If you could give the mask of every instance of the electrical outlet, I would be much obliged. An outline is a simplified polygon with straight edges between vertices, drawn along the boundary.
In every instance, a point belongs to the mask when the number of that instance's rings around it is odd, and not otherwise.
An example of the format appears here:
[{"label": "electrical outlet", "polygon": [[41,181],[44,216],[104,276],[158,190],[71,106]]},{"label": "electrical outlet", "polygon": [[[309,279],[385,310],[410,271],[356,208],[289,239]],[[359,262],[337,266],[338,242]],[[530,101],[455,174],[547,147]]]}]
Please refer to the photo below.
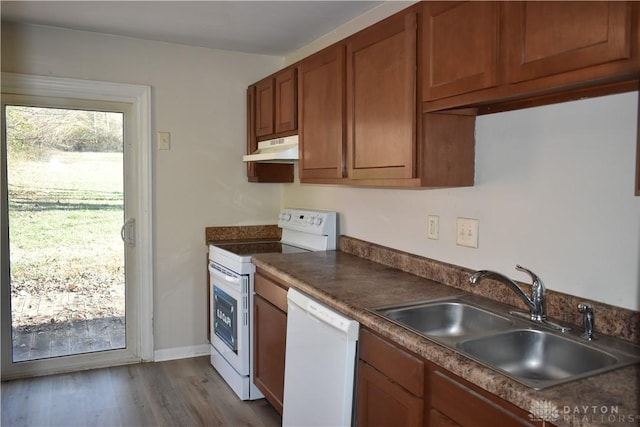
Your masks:
[{"label": "electrical outlet", "polygon": [[462,246],[474,248],[478,248],[478,239],[479,219],[465,218],[458,217],[456,225],[456,244]]},{"label": "electrical outlet", "polygon": [[427,238],[433,240],[438,240],[439,238],[439,216],[433,215],[428,215],[427,224]]}]

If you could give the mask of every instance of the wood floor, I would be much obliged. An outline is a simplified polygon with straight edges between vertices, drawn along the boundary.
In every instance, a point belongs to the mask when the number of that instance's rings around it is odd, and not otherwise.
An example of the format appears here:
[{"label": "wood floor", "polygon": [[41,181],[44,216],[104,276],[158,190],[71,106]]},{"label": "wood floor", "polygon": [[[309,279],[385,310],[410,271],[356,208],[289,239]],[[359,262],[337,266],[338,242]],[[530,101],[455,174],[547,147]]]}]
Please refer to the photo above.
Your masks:
[{"label": "wood floor", "polygon": [[241,401],[209,364],[209,356],[156,363],[140,364],[3,382],[2,387],[0,424],[4,427],[35,426],[213,426],[281,426],[281,416],[263,399],[252,401]]}]

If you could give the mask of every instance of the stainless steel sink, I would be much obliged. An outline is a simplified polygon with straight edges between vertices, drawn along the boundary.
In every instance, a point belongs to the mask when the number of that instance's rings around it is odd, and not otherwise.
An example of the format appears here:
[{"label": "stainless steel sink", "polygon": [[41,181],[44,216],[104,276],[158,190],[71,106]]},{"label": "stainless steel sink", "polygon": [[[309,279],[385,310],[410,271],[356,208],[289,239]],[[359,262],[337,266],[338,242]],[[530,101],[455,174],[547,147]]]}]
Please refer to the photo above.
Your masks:
[{"label": "stainless steel sink", "polygon": [[564,382],[567,378],[575,379],[604,370],[618,363],[618,358],[602,350],[544,331],[528,329],[520,329],[463,341],[458,343],[456,347],[464,353],[489,366],[500,370],[534,388],[539,388],[559,382]]},{"label": "stainless steel sink", "polygon": [[437,337],[462,337],[482,332],[501,330],[510,327],[513,323],[510,319],[457,300],[449,300],[405,306],[377,310],[379,314],[425,335]]},{"label": "stainless steel sink", "polygon": [[602,335],[592,342],[580,337],[581,330],[562,329],[562,333],[545,325],[510,314],[511,307],[474,295],[461,295],[453,297],[369,309],[375,313],[451,349],[534,389],[540,389],[594,375],[640,362],[640,346]]}]

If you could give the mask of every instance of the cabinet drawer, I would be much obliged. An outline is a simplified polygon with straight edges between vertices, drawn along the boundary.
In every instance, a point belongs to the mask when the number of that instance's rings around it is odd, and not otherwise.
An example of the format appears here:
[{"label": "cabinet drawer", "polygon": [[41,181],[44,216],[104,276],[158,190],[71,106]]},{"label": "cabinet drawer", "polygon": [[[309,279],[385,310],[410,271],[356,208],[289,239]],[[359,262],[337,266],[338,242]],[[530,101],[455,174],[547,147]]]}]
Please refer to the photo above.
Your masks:
[{"label": "cabinet drawer", "polygon": [[361,330],[360,337],[360,358],[373,367],[412,393],[416,396],[421,397],[424,395],[424,363],[418,358],[365,330]]},{"label": "cabinet drawer", "polygon": [[429,427],[459,427],[460,425],[455,422],[438,411],[432,408],[429,413]]},{"label": "cabinet drawer", "polygon": [[430,384],[431,408],[462,426],[469,426],[478,427],[495,425],[496,420],[500,420],[500,426],[533,426],[534,424],[530,422],[525,411],[515,407],[508,409],[502,405],[511,405],[488,393],[482,393],[473,389],[436,369],[432,371]]},{"label": "cabinet drawer", "polygon": [[287,293],[288,287],[275,281],[261,273],[256,273],[254,277],[254,287],[255,293],[261,296],[266,300],[286,313],[287,311]]}]

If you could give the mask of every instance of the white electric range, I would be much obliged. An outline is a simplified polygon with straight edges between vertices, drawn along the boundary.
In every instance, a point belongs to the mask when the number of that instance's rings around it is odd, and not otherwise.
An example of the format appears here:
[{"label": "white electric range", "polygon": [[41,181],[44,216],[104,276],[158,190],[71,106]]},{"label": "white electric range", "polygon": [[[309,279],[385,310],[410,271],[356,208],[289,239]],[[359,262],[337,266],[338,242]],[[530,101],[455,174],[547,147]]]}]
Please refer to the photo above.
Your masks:
[{"label": "white electric range", "polygon": [[252,400],[265,397],[253,384],[253,302],[255,265],[250,262],[253,255],[264,253],[295,253],[313,251],[335,250],[337,238],[337,212],[286,208],[281,211],[278,220],[278,225],[282,230],[281,240],[275,241],[263,241],[209,245],[209,263],[211,294],[211,363],[214,367],[242,400]]}]

